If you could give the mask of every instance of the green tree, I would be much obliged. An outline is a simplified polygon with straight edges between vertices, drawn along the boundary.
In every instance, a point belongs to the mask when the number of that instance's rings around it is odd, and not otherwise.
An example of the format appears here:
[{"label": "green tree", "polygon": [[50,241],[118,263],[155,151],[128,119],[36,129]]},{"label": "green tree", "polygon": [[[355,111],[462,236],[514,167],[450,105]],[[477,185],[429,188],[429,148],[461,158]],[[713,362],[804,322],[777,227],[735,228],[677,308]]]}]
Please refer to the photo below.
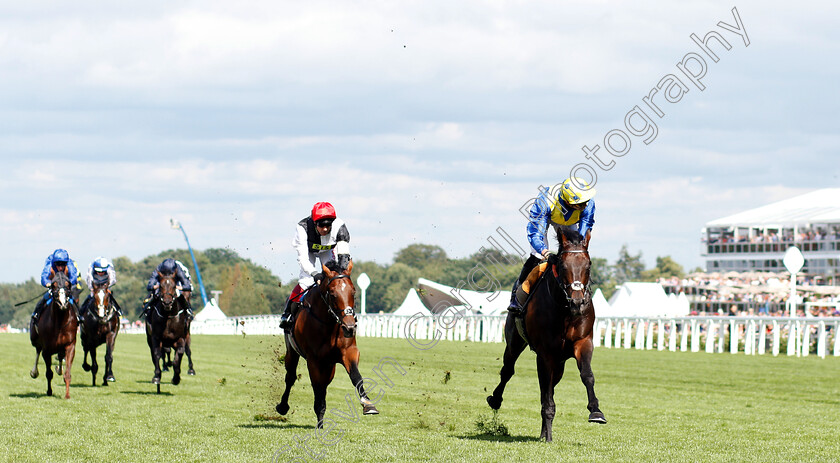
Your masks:
[{"label": "green tree", "polygon": [[412,244],[396,252],[394,259],[394,263],[400,263],[416,269],[422,269],[427,266],[432,266],[445,263],[448,259],[445,250],[439,246],[424,244]]},{"label": "green tree", "polygon": [[590,276],[590,280],[593,292],[600,288],[605,298],[609,299],[615,291],[616,282],[614,276],[614,268],[608,264],[607,259],[603,258],[591,258]]},{"label": "green tree", "polygon": [[656,257],[656,265],[653,269],[645,270],[642,274],[642,278],[646,281],[655,281],[659,278],[668,278],[673,277],[682,278],[685,274],[682,266],[676,262],[670,257],[670,256]]},{"label": "green tree", "polygon": [[236,263],[231,267],[227,267],[223,272],[221,283],[222,292],[219,303],[220,308],[227,316],[266,314],[271,313],[269,302],[263,293],[257,290],[255,283],[252,277],[249,267],[241,263]]},{"label": "green tree", "polygon": [[619,252],[619,256],[614,266],[614,273],[616,284],[619,285],[629,281],[640,281],[644,270],[644,265],[642,261],[642,252],[635,255],[630,254],[626,244],[623,244]]}]

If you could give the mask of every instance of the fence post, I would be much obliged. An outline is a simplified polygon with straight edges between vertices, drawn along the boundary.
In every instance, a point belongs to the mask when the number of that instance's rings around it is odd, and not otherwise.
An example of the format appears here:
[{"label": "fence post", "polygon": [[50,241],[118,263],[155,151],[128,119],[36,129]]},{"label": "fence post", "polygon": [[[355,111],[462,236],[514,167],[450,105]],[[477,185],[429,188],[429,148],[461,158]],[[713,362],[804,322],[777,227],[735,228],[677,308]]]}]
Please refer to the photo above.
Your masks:
[{"label": "fence post", "polygon": [[716,337],[717,327],[717,323],[712,319],[707,319],[706,325],[707,327],[707,335],[706,339],[705,352],[710,353],[714,353],[714,348]]},{"label": "fence post", "polygon": [[738,352],[738,348],[739,340],[738,331],[735,320],[730,320],[730,353],[734,354]]}]

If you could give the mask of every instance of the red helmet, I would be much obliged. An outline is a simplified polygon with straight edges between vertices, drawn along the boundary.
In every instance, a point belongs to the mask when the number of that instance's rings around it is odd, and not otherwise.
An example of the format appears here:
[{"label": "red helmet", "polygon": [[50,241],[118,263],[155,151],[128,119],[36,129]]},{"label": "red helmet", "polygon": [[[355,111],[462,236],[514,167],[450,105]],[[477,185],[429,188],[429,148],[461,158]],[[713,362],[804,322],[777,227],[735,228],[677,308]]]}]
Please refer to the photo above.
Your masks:
[{"label": "red helmet", "polygon": [[311,213],[311,217],[313,221],[318,221],[325,218],[334,219],[336,218],[335,208],[328,202],[317,202],[313,207]]}]

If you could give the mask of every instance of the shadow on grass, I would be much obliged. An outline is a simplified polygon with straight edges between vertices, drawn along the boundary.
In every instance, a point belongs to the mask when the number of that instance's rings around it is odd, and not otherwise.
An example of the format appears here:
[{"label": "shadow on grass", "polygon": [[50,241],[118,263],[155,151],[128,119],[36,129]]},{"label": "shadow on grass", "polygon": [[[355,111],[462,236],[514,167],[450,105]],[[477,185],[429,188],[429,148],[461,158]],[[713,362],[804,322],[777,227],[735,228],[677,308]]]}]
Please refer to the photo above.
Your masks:
[{"label": "shadow on grass", "polygon": [[163,396],[172,396],[173,394],[167,391],[162,391],[159,393],[153,390],[151,391],[120,391],[121,394],[140,395]]},{"label": "shadow on grass", "polygon": [[316,427],[313,425],[303,425],[279,422],[261,422],[257,423],[242,424],[236,426],[239,428],[250,429],[313,429]]},{"label": "shadow on grass", "polygon": [[[30,392],[26,393],[14,394],[9,394],[10,399],[11,398],[33,398],[48,397],[45,392],[43,393]],[[54,393],[53,397],[57,397],[58,396]]]},{"label": "shadow on grass", "polygon": [[499,436],[487,434],[474,434],[472,435],[460,435],[452,436],[461,439],[482,441],[501,442],[542,442],[543,440],[534,436]]}]

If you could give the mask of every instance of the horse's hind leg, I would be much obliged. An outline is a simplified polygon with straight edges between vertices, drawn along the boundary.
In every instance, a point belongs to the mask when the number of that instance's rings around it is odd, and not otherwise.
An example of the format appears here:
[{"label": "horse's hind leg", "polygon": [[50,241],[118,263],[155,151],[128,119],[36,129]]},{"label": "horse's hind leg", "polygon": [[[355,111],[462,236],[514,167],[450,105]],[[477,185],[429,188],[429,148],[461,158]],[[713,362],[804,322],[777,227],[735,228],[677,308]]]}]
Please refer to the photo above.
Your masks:
[{"label": "horse's hind leg", "polygon": [[285,415],[289,410],[288,398],[289,398],[290,391],[297,378],[296,370],[299,362],[300,356],[286,342],[285,367],[286,371],[285,380],[285,389],[280,403],[276,405],[277,412],[281,415]]},{"label": "horse's hind leg", "polygon": [[606,424],[606,420],[599,408],[599,402],[594,391],[594,374],[591,368],[591,361],[593,350],[591,338],[586,338],[575,343],[575,355],[580,373],[581,379],[586,389],[588,398],[588,403],[587,408],[590,412],[589,421],[602,424]]},{"label": "horse's hind leg", "polygon": [[39,376],[38,365],[39,358],[41,354],[41,350],[40,349],[36,349],[36,356],[33,368],[30,372],[30,376],[33,378],[37,378]]},{"label": "horse's hind leg", "polygon": [[506,385],[515,372],[515,365],[516,361],[523,351],[527,344],[524,339],[520,336],[515,326],[515,322],[513,316],[509,315],[506,322],[505,330],[506,346],[503,358],[503,365],[500,371],[500,381],[498,385],[494,390],[492,395],[487,397],[487,403],[492,409],[497,410],[500,408],[503,400],[503,393]]},{"label": "horse's hind leg", "polygon": [[193,376],[196,374],[194,369],[193,364],[191,357],[191,349],[190,347],[191,341],[188,335],[187,340],[187,342],[185,346],[185,351],[188,361],[188,369],[187,374]]},{"label": "horse's hind leg", "polygon": [[323,421],[326,410],[326,397],[327,387],[333,379],[335,371],[335,364],[331,364],[327,366],[318,365],[316,361],[310,361],[306,363],[309,368],[310,378],[314,395],[314,404],[313,408],[317,418],[317,428],[323,428]]},{"label": "horse's hind leg", "polygon": [[84,341],[83,339],[82,345],[84,354],[83,357],[83,362],[82,367],[84,371],[90,371],[90,366],[88,363],[88,347]]},{"label": "horse's hind leg", "polygon": [[70,399],[70,393],[69,393],[71,381],[71,373],[72,363],[75,356],[75,342],[65,347],[65,362],[66,362],[64,374],[63,376],[65,384],[65,399]]},{"label": "horse's hind leg", "polygon": [[563,376],[565,361],[556,362],[542,356],[538,356],[537,361],[538,378],[540,386],[541,398],[541,413],[542,421],[540,438],[548,442],[552,442],[552,431],[553,421],[555,414],[555,408],[554,393],[556,385]]}]

